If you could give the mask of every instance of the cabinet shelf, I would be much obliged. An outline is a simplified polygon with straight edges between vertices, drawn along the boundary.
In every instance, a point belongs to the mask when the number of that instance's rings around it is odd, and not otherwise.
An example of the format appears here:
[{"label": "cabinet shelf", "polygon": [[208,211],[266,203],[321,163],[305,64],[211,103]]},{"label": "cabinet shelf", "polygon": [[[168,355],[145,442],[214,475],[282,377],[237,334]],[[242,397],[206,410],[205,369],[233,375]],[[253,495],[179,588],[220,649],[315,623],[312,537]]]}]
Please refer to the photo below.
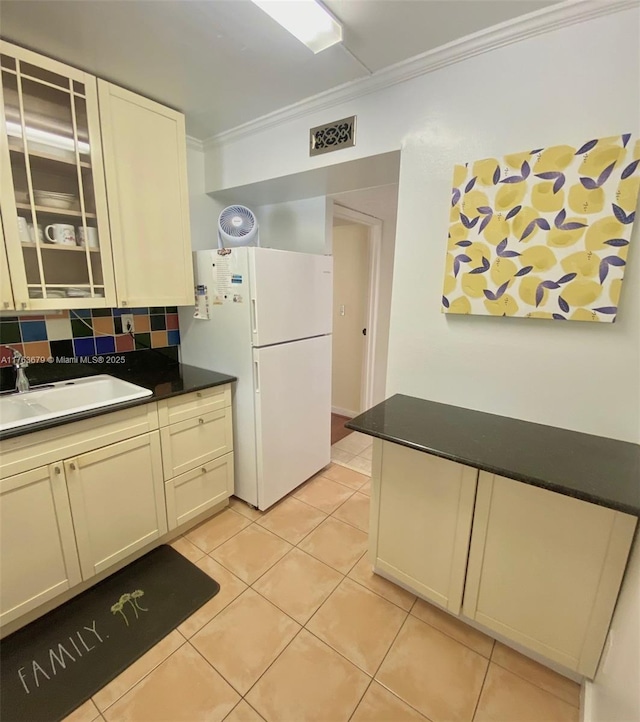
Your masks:
[{"label": "cabinet shelf", "polygon": [[[54,152],[50,153],[40,150],[35,150],[28,146],[28,154],[31,160],[36,159],[43,164],[51,168],[60,164],[65,166],[76,167],[77,165],[75,158],[68,158],[58,155]],[[23,143],[9,140],[9,151],[14,154],[23,155],[24,151]],[[91,168],[91,164],[86,161],[79,161],[80,168]]]},{"label": "cabinet shelf", "polygon": [[[82,218],[82,212],[77,210],[53,208],[37,205],[35,205],[36,212],[46,213],[53,215],[61,215]],[[20,210],[31,210],[31,205],[26,203],[16,203],[16,208]],[[97,214],[93,213],[85,212],[84,216],[87,218],[95,219]]]},{"label": "cabinet shelf", "polygon": [[[40,244],[41,250],[69,251],[74,252],[85,252],[85,248],[81,246],[74,246],[58,244],[44,245],[46,244]],[[21,247],[36,250],[36,244],[23,242]],[[89,252],[94,253],[100,253],[100,248],[89,248]]]}]

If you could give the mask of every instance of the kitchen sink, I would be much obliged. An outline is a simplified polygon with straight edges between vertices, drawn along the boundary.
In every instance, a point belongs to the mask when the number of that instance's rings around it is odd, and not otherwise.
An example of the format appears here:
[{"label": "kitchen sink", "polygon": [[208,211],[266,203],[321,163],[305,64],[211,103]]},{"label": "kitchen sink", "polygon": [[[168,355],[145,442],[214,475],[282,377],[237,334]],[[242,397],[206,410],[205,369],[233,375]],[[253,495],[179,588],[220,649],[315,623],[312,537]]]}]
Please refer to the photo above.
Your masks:
[{"label": "kitchen sink", "polygon": [[30,392],[8,394],[0,397],[0,432],[43,421],[75,414],[81,412],[143,398],[152,395],[151,390],[108,375],[97,375],[88,377],[64,381],[33,388]]}]

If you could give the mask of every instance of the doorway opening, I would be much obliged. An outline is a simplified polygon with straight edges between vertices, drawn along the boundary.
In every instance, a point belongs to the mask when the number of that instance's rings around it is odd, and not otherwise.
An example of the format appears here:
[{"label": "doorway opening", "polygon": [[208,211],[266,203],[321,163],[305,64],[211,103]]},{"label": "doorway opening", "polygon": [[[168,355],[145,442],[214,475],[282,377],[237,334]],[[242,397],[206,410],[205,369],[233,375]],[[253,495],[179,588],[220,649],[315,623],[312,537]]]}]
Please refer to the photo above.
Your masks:
[{"label": "doorway opening", "polygon": [[374,402],[373,382],[374,378],[378,295],[382,230],[383,220],[334,202],[332,247],[334,266],[333,352],[332,363],[332,445],[350,433],[344,426],[344,422],[372,406]]}]

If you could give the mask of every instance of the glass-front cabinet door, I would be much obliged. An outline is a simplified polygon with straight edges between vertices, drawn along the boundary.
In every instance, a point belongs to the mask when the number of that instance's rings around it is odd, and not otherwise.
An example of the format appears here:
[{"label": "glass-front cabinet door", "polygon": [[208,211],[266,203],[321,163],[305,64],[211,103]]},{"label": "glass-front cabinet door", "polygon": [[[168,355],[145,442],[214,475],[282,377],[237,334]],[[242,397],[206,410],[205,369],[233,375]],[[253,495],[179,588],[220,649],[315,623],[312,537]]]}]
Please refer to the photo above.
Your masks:
[{"label": "glass-front cabinet door", "polygon": [[0,212],[0,310],[6,311],[15,309],[15,307],[8,265],[2,220]]},{"label": "glass-front cabinet door", "polygon": [[5,42],[0,42],[1,95],[0,100],[0,151],[1,171],[0,200],[6,240],[6,248],[16,310],[97,307],[116,305],[99,124],[96,77]]}]

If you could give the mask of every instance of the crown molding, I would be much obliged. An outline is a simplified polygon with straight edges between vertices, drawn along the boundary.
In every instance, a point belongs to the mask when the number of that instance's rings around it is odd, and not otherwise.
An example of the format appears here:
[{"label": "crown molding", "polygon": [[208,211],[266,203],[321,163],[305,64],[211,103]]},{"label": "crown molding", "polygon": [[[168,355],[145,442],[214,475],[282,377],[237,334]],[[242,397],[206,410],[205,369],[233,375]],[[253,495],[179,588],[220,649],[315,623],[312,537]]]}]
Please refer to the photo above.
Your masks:
[{"label": "crown molding", "polygon": [[211,136],[201,143],[204,150],[243,138],[314,112],[318,112],[395,85],[487,52],[568,26],[640,6],[640,0],[567,0],[562,3],[499,24],[413,57],[377,72],[370,76],[343,84],[270,113],[231,129]]},{"label": "crown molding", "polygon": [[203,153],[204,149],[204,142],[192,136],[186,135],[186,147],[193,150],[197,150]]}]

